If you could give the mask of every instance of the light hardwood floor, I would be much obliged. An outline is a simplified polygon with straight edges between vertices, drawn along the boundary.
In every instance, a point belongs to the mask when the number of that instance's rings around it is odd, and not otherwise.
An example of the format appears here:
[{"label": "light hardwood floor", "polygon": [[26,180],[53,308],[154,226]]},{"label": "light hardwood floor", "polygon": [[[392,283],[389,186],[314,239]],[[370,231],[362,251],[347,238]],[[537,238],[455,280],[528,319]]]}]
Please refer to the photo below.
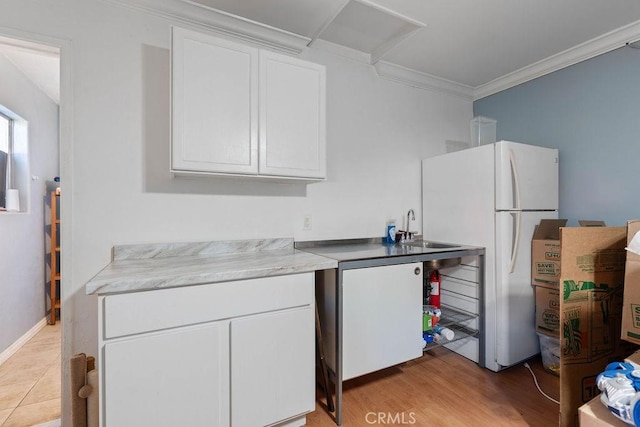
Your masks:
[{"label": "light hardwood floor", "polygon": [[[345,382],[343,426],[394,425],[410,425],[436,427],[473,426],[477,427],[518,426],[559,426],[559,406],[539,393],[529,371],[521,364],[497,373],[479,367],[474,363],[444,348],[437,348],[426,353],[422,358]],[[528,361],[536,376],[543,391],[559,401],[559,377],[544,371],[539,356]],[[318,388],[316,411],[307,416],[307,426],[335,427],[334,420],[326,410],[324,393]]]},{"label": "light hardwood floor", "polygon": [[54,325],[47,325],[5,362],[0,367],[0,427],[23,427],[37,425],[60,418],[61,408],[61,326],[59,322]]}]

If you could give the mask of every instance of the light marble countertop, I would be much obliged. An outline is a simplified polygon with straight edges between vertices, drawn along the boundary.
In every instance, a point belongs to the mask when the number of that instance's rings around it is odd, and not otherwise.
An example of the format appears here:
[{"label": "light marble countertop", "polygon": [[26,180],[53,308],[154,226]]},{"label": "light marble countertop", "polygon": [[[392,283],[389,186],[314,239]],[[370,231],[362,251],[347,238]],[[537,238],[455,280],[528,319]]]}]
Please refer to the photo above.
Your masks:
[{"label": "light marble countertop", "polygon": [[167,288],[300,273],[336,268],[338,264],[336,260],[294,249],[292,239],[263,239],[256,240],[185,243],[176,243],[116,246],[113,250],[113,261],[87,283],[85,289],[87,294],[104,294]]}]

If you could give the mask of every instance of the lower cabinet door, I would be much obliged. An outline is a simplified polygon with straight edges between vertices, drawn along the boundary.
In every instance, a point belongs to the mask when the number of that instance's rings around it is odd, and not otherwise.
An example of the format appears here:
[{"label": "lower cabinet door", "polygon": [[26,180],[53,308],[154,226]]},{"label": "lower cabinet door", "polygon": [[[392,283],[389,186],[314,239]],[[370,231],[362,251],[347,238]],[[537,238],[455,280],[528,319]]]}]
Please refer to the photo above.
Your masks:
[{"label": "lower cabinet door", "polygon": [[189,327],[145,335],[104,344],[103,382],[104,400],[102,425],[111,427],[176,426],[228,426],[228,391],[229,387],[228,368],[228,331],[221,323]]},{"label": "lower cabinet door", "polygon": [[267,425],[312,411],[315,407],[315,334],[314,312],[311,306],[231,320],[230,330],[231,396],[231,425],[239,427]]},{"label": "lower cabinet door", "polygon": [[422,262],[347,270],[343,271],[343,379],[349,379],[413,359],[422,356]]}]

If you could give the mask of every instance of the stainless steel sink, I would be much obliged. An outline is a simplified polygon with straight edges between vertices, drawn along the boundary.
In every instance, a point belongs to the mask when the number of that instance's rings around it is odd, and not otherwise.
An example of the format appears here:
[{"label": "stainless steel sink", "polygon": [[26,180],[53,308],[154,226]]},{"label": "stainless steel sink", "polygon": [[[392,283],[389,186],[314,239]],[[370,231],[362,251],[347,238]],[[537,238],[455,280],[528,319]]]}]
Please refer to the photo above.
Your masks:
[{"label": "stainless steel sink", "polygon": [[[450,249],[459,248],[460,245],[429,241],[409,241],[402,243],[403,245],[428,249],[434,249],[434,253],[439,249]],[[450,258],[430,260],[431,261],[425,261],[426,268],[433,270],[457,266],[461,263],[461,258],[457,258]]]},{"label": "stainless steel sink", "polygon": [[460,245],[442,243],[438,242],[428,241],[408,241],[401,243],[405,245],[421,247],[425,248],[442,249],[446,249],[460,247]]},{"label": "stainless steel sink", "polygon": [[428,269],[433,270],[437,270],[445,268],[453,267],[461,264],[461,258],[457,258],[437,259],[424,262]]}]

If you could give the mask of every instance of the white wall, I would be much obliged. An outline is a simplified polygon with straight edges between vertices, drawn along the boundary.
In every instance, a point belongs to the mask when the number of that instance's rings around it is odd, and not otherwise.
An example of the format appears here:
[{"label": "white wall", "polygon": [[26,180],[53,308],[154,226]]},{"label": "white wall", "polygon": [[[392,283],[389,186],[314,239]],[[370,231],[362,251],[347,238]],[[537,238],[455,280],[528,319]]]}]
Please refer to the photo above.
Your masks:
[{"label": "white wall", "polygon": [[[305,52],[300,56],[327,65],[328,181],[307,186],[187,179],[171,180],[168,174],[169,127],[168,122],[170,21],[97,1],[63,0],[52,3],[44,0],[5,0],[0,18],[0,31],[18,27],[22,31],[70,41],[71,49],[61,53],[71,73],[72,109],[72,142],[63,140],[62,171],[63,207],[72,219],[63,236],[63,335],[64,366],[69,355],[79,352],[96,355],[97,343],[96,297],[84,294],[84,284],[109,262],[112,245],[128,243],[260,238],[292,236],[299,240],[382,236],[387,218],[402,219],[410,207],[416,210],[416,219],[420,219],[420,158],[445,152],[445,139],[466,140],[472,111],[472,101],[408,87],[380,79],[371,67],[315,50]],[[302,232],[302,218],[306,214],[312,215],[312,231]],[[62,118],[65,123],[65,96],[63,83]],[[68,403],[63,405],[63,415],[69,412]]]},{"label": "white wall", "polygon": [[[30,173],[25,175],[30,191],[21,191],[21,208],[25,207],[25,199],[29,199],[29,211],[24,213],[14,213],[0,212],[0,326],[0,353],[6,349],[45,317],[45,232],[44,228],[45,216],[48,212],[44,204],[46,180],[58,175],[58,106],[22,74],[4,55],[0,54],[0,104],[28,121]],[[30,179],[33,174],[41,179],[34,181]]]}]

